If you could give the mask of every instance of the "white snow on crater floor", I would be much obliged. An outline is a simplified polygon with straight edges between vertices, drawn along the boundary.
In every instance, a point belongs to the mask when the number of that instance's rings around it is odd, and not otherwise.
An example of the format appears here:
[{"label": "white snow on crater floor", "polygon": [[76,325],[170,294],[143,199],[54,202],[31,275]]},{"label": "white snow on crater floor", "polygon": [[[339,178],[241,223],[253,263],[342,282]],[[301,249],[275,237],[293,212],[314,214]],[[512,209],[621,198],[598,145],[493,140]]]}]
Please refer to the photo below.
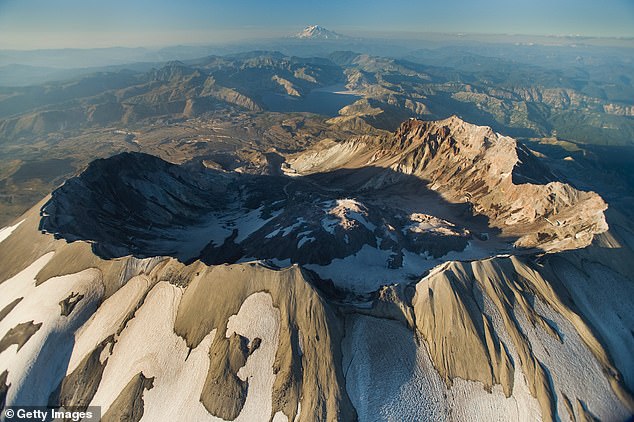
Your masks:
[{"label": "white snow on crater floor", "polygon": [[226,218],[226,224],[234,224],[234,226],[226,225],[230,228],[238,228],[238,235],[234,242],[239,243],[243,241],[266,224],[281,214],[281,211],[272,212],[268,219],[263,219],[262,216],[263,206],[245,213],[241,211],[233,217]]},{"label": "white snow on crater floor", "polygon": [[335,227],[340,226],[346,230],[358,225],[363,225],[368,231],[374,231],[377,227],[366,219],[368,214],[366,207],[361,203],[354,199],[339,199],[337,200],[327,201],[322,204],[322,208],[327,216],[321,220],[321,224],[324,230],[331,234],[335,234]]},{"label": "white snow on crater floor", "polygon": [[323,279],[331,279],[340,288],[350,290],[356,293],[369,293],[377,290],[382,286],[420,279],[425,272],[434,268],[446,261],[455,260],[465,260],[480,259],[492,256],[490,252],[480,246],[483,242],[471,240],[463,251],[452,251],[442,257],[435,259],[425,254],[420,255],[403,249],[403,262],[401,268],[389,268],[388,263],[394,253],[390,250],[376,249],[369,245],[365,245],[356,253],[342,259],[333,259],[330,264],[325,265],[309,264],[303,266],[314,271]]},{"label": "white snow on crater floor", "polygon": [[303,266],[314,271],[323,279],[331,279],[337,287],[350,290],[356,293],[369,293],[375,291],[383,286],[415,280],[419,280],[426,272],[448,261],[462,261],[488,258],[496,253],[488,249],[487,242],[472,239],[467,242],[465,249],[461,251],[452,251],[439,258],[434,258],[425,253],[420,255],[403,249],[403,262],[400,268],[389,268],[388,263],[394,253],[390,250],[381,250],[365,244],[359,251],[344,258],[333,259],[328,265],[307,264]]},{"label": "white snow on crater floor", "polygon": [[295,230],[303,226],[306,222],[304,218],[299,217],[301,218],[297,218],[295,223],[289,226],[283,227],[277,227],[274,231],[270,233],[265,236],[266,239],[270,239],[280,235],[284,237],[288,235]]},{"label": "white snow on crater floor", "polygon": [[415,279],[427,270],[432,268],[438,263],[434,260],[429,260],[424,256],[404,251],[403,267],[395,269],[388,268],[388,261],[393,252],[374,248],[368,245],[364,245],[359,252],[342,259],[335,259],[329,264],[324,266],[313,264],[304,265],[305,267],[318,273],[321,278],[330,279],[339,287],[359,293],[368,293],[376,290],[384,285],[394,284],[409,279]]},{"label": "white snow on crater floor", "polygon": [[[252,234],[281,214],[281,210],[273,212],[266,218],[262,218],[263,207],[251,210],[239,208],[221,213],[216,212],[207,215],[205,222],[192,226],[176,227],[165,232],[165,237],[157,240],[147,240],[146,243],[152,243],[152,247],[160,246],[160,250],[164,251],[168,255],[176,250],[179,259],[186,261],[198,257],[201,251],[211,242],[217,247],[221,246],[227,238],[231,236],[234,230],[238,231],[235,242],[239,243],[245,240]],[[297,223],[292,226],[278,230],[266,237],[268,238],[276,236],[281,231],[284,237],[305,221],[298,219]]]}]

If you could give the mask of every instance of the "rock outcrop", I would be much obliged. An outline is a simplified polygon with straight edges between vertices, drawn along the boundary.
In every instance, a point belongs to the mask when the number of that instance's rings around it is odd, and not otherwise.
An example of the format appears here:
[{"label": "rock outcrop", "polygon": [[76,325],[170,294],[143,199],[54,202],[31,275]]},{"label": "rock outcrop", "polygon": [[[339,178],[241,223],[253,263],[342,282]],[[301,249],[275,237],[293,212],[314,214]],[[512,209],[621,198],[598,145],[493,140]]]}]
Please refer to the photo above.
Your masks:
[{"label": "rock outcrop", "polygon": [[596,234],[608,230],[603,212],[608,207],[600,196],[592,192],[581,191],[561,181],[526,148],[513,139],[496,133],[490,128],[466,123],[455,116],[442,121],[426,122],[411,119],[401,125],[394,135],[381,138],[364,137],[334,144],[318,145],[313,150],[300,153],[290,161],[291,168],[302,174],[326,172],[334,168],[360,169],[369,166],[385,169],[364,181],[362,189],[377,189],[402,183],[406,176],[415,176],[449,202],[467,204],[473,213],[487,216],[491,226],[499,228],[505,236],[516,236],[515,246],[523,248],[538,248],[549,251],[579,248],[588,245]]},{"label": "rock outcrop", "polygon": [[[561,181],[527,148],[488,129],[453,118],[437,122],[407,121],[393,136],[324,143],[289,159],[288,175],[280,175],[282,159],[271,160],[268,175],[241,174],[190,164],[178,166],[145,154],[122,154],[92,163],[0,234],[0,405],[102,406],[105,420],[234,420],[239,421],[396,420],[624,420],[634,412],[633,317],[634,232],[629,221],[607,207],[598,194],[580,191]],[[179,77],[177,64],[173,72],[156,77]]]}]

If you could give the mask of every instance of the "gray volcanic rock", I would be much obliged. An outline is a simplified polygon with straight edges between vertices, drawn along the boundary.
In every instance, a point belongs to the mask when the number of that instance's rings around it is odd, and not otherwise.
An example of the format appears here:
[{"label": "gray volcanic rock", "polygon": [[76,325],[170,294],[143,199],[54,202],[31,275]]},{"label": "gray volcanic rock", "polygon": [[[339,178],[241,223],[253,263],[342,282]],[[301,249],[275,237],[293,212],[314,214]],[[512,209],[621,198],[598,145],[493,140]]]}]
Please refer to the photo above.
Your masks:
[{"label": "gray volcanic rock", "polygon": [[386,204],[354,196],[354,192],[335,191],[322,188],[308,179],[220,172],[215,170],[178,166],[149,155],[137,153],[124,153],[108,159],[95,161],[80,175],[71,179],[53,193],[51,198],[42,208],[41,230],[70,241],[89,240],[95,253],[105,258],[133,255],[141,258],[162,255],[173,256],[185,262],[198,258],[209,264],[233,263],[246,259],[262,259],[301,264],[330,265],[335,259],[345,259],[368,247],[383,255],[383,263],[386,268],[398,269],[403,267],[403,254],[409,252],[424,259],[439,258],[451,251],[460,252],[466,248],[471,237],[470,231],[442,219],[423,214],[410,214]]},{"label": "gray volcanic rock", "polygon": [[[95,253],[106,258],[133,255],[137,257],[172,256],[183,262],[199,259],[208,264],[222,264],[265,259],[276,265],[303,264],[325,279],[336,279],[341,288],[368,293],[398,277],[419,277],[450,255],[458,259],[480,259],[519,249],[555,251],[589,245],[594,235],[607,229],[603,212],[607,205],[594,192],[582,192],[560,181],[526,148],[507,137],[494,133],[490,128],[471,125],[455,117],[440,122],[407,121],[393,136],[378,138],[365,137],[318,147],[291,158],[289,165],[303,177],[278,176],[280,169],[270,168],[267,175],[232,173],[190,165],[182,168],[146,154],[125,154],[93,162],[82,174],[57,189],[42,210],[41,229],[69,241],[90,240]],[[268,166],[281,165],[281,158]]]},{"label": "gray volcanic rock", "polygon": [[92,239],[96,254],[109,257],[131,254],[142,256],[154,256],[177,252],[165,248],[159,241],[174,239],[175,228],[198,224],[204,216],[213,210],[221,209],[225,202],[220,175],[203,175],[199,172],[191,171],[149,155],[137,153],[122,153],[111,158],[97,160],[91,163],[81,176],[70,179],[52,194],[51,198],[42,208],[41,230],[54,233],[70,241]]},{"label": "gray volcanic rock", "polygon": [[[634,412],[633,307],[634,231],[630,221],[610,209],[593,192],[581,192],[557,180],[529,150],[487,128],[451,119],[439,122],[406,122],[394,136],[326,143],[290,159],[289,176],[281,176],[279,157],[269,160],[266,175],[230,173],[192,164],[178,166],[145,154],[123,154],[94,162],[0,234],[0,405],[101,406],[105,420],[367,421],[382,420],[625,420]],[[535,235],[535,248],[517,248],[531,239]]]}]

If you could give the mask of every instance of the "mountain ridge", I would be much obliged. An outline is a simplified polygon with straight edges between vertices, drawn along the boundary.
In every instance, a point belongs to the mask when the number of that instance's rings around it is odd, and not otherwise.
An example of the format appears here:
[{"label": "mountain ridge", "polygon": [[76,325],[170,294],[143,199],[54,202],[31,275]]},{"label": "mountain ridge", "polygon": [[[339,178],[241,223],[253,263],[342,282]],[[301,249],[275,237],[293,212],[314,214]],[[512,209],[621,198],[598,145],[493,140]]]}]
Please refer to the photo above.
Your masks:
[{"label": "mountain ridge", "polygon": [[[329,140],[306,151],[267,161],[267,173],[253,174],[207,168],[201,161],[177,165],[143,153],[124,153],[96,161],[0,233],[0,336],[4,333],[0,369],[7,406],[18,401],[69,406],[101,405],[106,419],[127,413],[152,419],[165,417],[222,420],[374,420],[389,416],[401,420],[479,420],[528,418],[549,421],[584,418],[625,419],[634,411],[631,318],[632,224],[607,209],[598,194],[579,191],[557,180],[528,148],[491,130],[453,117],[438,121],[407,121],[391,135],[363,136],[340,142]],[[490,193],[497,188],[534,204],[534,213],[518,215],[496,206],[501,197]],[[554,235],[512,246],[528,234],[515,228],[530,223]],[[512,218],[511,230],[496,224]],[[300,258],[280,254],[298,251]],[[372,280],[382,270],[388,277]],[[17,332],[25,344],[14,343]]]},{"label": "mountain ridge", "polygon": [[[380,138],[363,137],[334,144],[322,143],[289,159],[290,170],[302,175],[323,172],[333,167],[360,168],[364,166],[373,166],[387,170],[365,181],[361,188],[379,188],[395,184],[402,175],[416,176],[427,182],[431,190],[438,192],[450,201],[470,204],[474,213],[484,214],[490,218],[493,225],[520,236],[517,246],[530,248],[540,244],[542,248],[558,250],[590,244],[593,234],[608,230],[603,213],[608,206],[599,196],[591,192],[579,191],[560,181],[542,165],[532,153],[513,139],[496,134],[490,127],[472,125],[454,116],[441,121],[427,122],[411,119],[401,125],[394,135]],[[580,218],[576,214],[576,203],[587,214]],[[524,226],[525,233],[513,231],[513,226]]]},{"label": "mountain ridge", "polygon": [[329,30],[318,25],[309,25],[304,29],[300,32],[294,35],[293,37],[298,39],[307,40],[339,40],[349,38],[334,31]]}]

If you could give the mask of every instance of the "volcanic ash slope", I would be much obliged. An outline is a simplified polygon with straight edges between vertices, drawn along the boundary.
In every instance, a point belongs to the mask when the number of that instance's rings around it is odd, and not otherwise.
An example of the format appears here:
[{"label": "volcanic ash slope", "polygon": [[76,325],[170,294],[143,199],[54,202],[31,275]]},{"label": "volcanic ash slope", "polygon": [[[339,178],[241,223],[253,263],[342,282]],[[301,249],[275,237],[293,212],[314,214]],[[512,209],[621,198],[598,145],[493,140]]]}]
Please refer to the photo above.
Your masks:
[{"label": "volcanic ash slope", "polygon": [[[239,420],[243,421],[388,420],[625,420],[634,412],[633,317],[634,230],[595,193],[579,191],[556,179],[528,149],[492,131],[453,118],[437,122],[408,121],[393,136],[324,144],[288,159],[295,177],[260,178],[181,168],[149,156],[125,154],[95,163],[0,233],[0,405],[102,406],[103,420]],[[349,256],[359,256],[370,250],[389,282],[368,283],[361,292],[348,289],[333,270],[330,282],[319,275]],[[460,260],[467,244],[479,246],[485,253]],[[363,272],[366,261],[349,259],[347,273]],[[413,270],[413,255],[434,265]],[[491,237],[475,238],[486,228]],[[423,202],[414,194],[423,187]],[[484,228],[476,216],[487,217]]]}]

